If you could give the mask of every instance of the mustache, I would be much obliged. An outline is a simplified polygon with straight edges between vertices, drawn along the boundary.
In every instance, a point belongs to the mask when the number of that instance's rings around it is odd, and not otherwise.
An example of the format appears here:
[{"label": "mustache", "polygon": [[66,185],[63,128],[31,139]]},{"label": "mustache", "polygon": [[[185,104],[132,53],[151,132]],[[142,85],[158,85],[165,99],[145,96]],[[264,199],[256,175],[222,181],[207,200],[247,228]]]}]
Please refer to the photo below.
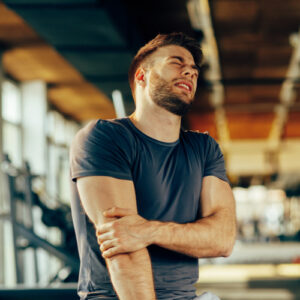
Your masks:
[{"label": "mustache", "polygon": [[193,81],[190,80],[186,78],[181,78],[183,77],[179,78],[176,78],[171,81],[173,82],[182,81],[180,80],[188,82],[194,86]]}]

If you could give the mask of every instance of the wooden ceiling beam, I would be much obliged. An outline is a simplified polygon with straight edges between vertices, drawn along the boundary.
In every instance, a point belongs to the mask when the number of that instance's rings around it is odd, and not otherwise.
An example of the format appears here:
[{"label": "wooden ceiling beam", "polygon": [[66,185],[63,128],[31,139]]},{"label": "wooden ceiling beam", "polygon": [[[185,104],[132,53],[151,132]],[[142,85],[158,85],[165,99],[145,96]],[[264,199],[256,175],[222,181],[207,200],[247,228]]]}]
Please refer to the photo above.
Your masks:
[{"label": "wooden ceiling beam", "polygon": [[274,114],[271,110],[271,112],[244,112],[244,113],[240,111],[236,112],[230,112],[226,110],[226,116],[228,121],[228,125],[230,132],[232,140],[243,139],[265,139],[268,137],[272,123],[274,119]]},{"label": "wooden ceiling beam", "polygon": [[208,0],[190,0],[187,4],[189,14],[192,25],[195,30],[201,30],[204,37],[201,44],[203,51],[205,63],[209,66],[204,75],[205,79],[213,83],[211,88],[210,101],[211,106],[215,109],[215,121],[219,139],[223,146],[226,147],[230,140],[230,136],[227,124],[225,111],[223,106],[224,100],[224,88],[221,82],[221,73],[218,50],[214,32],[211,19],[211,14]]},{"label": "wooden ceiling beam", "polygon": [[16,46],[21,44],[28,43],[39,43],[43,42],[42,40],[20,17],[8,8],[2,3],[0,1],[0,41],[8,47]]},{"label": "wooden ceiling beam", "polygon": [[[26,22],[15,13],[0,2],[0,43],[6,46],[2,61],[6,75],[20,82],[40,79],[48,84],[48,97],[50,104],[63,113],[79,121],[83,121],[100,117],[105,118],[113,118],[115,114],[112,102],[101,92],[89,83],[87,83],[80,73],[72,66],[53,48],[44,42]],[[89,51],[100,51],[99,47],[94,48],[89,48]],[[64,50],[76,50],[72,47]],[[115,50],[110,48],[104,50],[108,51]],[[25,9],[30,7],[28,5],[24,5]],[[70,9],[75,4],[70,4]],[[90,7],[89,3],[85,6]],[[123,50],[119,49],[120,53]],[[65,7],[60,5],[61,8]]]},{"label": "wooden ceiling beam", "polygon": [[276,117],[273,123],[268,139],[269,144],[275,149],[279,148],[284,129],[286,123],[288,118],[288,114],[290,106],[294,103],[296,99],[295,82],[300,76],[300,29],[299,32],[295,34],[291,35],[291,44],[294,49],[293,52],[288,69],[286,77],[287,79],[283,82],[279,97],[280,97],[280,104],[276,106],[275,111]]},{"label": "wooden ceiling beam", "polygon": [[51,47],[46,44],[35,46],[18,47],[7,50],[3,56],[3,62],[5,70],[13,77],[20,81],[40,79],[48,83],[61,83],[82,82],[83,78],[80,73],[76,70],[67,62]]},{"label": "wooden ceiling beam", "polygon": [[82,82],[75,84],[68,85],[66,84],[60,85],[53,87],[48,90],[48,97],[51,102],[54,106],[68,115],[73,116],[76,120],[81,121],[85,121],[90,119],[105,118],[103,119],[111,118],[115,118],[115,113],[113,105],[111,101],[102,93],[92,85],[86,82]]}]

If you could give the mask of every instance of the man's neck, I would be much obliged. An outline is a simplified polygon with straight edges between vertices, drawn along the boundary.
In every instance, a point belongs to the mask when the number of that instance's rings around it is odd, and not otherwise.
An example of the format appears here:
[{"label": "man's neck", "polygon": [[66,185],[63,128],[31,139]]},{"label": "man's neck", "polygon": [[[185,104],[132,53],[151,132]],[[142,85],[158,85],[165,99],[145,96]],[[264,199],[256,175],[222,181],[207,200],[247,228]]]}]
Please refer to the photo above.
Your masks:
[{"label": "man's neck", "polygon": [[144,109],[142,110],[137,109],[129,118],[137,128],[145,134],[155,139],[160,141],[169,143],[174,142],[179,138],[181,122],[181,117],[173,114],[160,107],[156,106],[156,108],[152,107],[147,110]]}]

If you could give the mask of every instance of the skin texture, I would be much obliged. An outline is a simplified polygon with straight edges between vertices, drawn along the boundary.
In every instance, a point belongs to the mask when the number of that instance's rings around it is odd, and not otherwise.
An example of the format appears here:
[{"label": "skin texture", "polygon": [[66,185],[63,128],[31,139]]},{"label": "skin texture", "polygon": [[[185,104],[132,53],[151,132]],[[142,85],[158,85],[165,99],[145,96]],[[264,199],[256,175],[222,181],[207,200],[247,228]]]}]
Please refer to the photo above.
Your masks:
[{"label": "skin texture", "polygon": [[231,190],[227,183],[213,176],[206,176],[203,181],[203,186],[201,197],[207,200],[202,204],[202,218],[193,223],[181,224],[177,224],[173,222],[148,221],[135,213],[132,210],[115,207],[104,212],[105,217],[118,217],[116,221],[107,223],[99,227],[97,231],[98,241],[104,257],[111,257],[117,254],[135,251],[146,247],[153,244],[194,257],[200,258],[209,257],[229,256],[233,247],[235,238],[235,206]]},{"label": "skin texture", "polygon": [[[160,141],[167,142],[175,142],[179,137],[181,122],[181,116],[175,114],[160,106],[152,99],[151,95],[153,87],[151,83],[155,82],[156,74],[164,81],[169,82],[169,87],[172,93],[176,94],[180,99],[188,104],[193,102],[197,86],[198,71],[190,52],[184,48],[174,45],[159,48],[155,53],[151,54],[149,60],[152,62],[141,66],[136,72],[135,83],[135,87],[136,110],[130,117],[135,126],[147,135]],[[176,84],[183,81],[192,85],[192,89],[190,93],[184,89],[177,86]],[[181,57],[181,61],[173,57]]]},{"label": "skin texture", "polygon": [[[120,300],[145,299],[155,299],[151,264],[146,246],[153,244],[195,257],[205,257],[228,256],[231,252],[234,244],[236,232],[235,213],[235,203],[230,187],[227,183],[213,176],[208,176],[203,178],[200,202],[202,217],[195,222],[186,224],[178,224],[170,222],[149,221],[138,215],[134,187],[132,181],[120,180],[110,177],[94,176],[78,178],[77,183],[83,207],[97,229],[97,237],[100,249],[106,260],[113,285]],[[136,110],[130,117],[135,126],[145,134],[162,142],[175,142],[179,137],[182,113],[193,101],[197,85],[198,72],[191,53],[182,47],[172,45],[160,48],[150,55],[149,59],[150,63],[142,64],[138,69],[135,76],[135,87]],[[189,88],[179,85],[185,83]]]},{"label": "skin texture", "polygon": [[[195,83],[192,80],[184,78],[176,78],[171,80],[170,82],[154,71],[153,75],[150,79],[150,91],[149,89],[150,96],[153,102],[159,106],[166,109],[166,110],[179,116],[183,116],[187,112],[190,107],[192,103],[191,101],[186,101],[183,99],[183,95],[186,96],[193,95],[193,91],[192,88]],[[176,69],[181,67],[182,63],[181,57],[177,56],[173,56],[167,60],[168,64],[167,64],[171,72],[174,71],[171,69]],[[193,72],[198,72],[195,65],[195,71]],[[164,75],[167,72],[163,72]],[[181,94],[178,93],[180,90]]]}]

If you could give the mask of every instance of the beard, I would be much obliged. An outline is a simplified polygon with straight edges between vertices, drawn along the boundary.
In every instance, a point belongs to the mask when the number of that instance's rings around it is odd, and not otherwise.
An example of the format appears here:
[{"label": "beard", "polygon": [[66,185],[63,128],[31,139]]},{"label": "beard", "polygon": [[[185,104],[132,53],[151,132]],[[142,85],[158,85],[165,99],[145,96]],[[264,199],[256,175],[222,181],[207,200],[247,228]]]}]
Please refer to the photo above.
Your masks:
[{"label": "beard", "polygon": [[152,78],[150,78],[150,91],[149,93],[154,103],[170,112],[179,116],[185,115],[191,106],[192,102],[193,101],[187,102],[181,99],[179,95],[172,91],[172,85],[167,81],[163,79],[156,73],[154,73]]}]

